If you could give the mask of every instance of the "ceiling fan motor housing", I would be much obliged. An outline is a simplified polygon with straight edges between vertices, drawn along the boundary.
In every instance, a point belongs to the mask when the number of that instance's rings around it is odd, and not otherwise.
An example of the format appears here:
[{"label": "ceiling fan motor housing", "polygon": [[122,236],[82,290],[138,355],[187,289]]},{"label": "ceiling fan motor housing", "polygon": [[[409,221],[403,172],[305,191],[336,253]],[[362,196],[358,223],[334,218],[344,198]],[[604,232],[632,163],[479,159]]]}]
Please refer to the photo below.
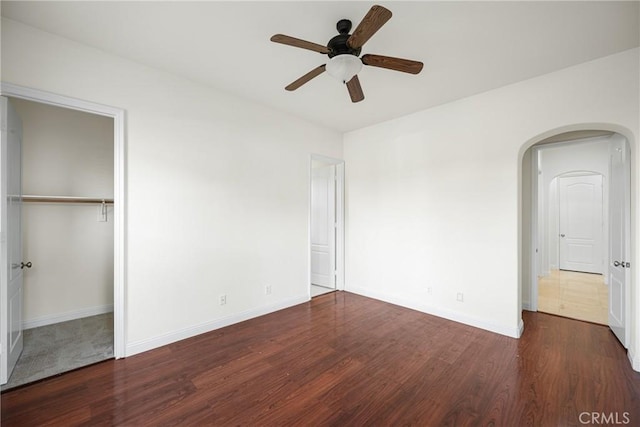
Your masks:
[{"label": "ceiling fan motor housing", "polygon": [[346,19],[343,19],[337,22],[336,28],[340,34],[334,37],[328,42],[327,47],[330,51],[327,55],[331,58],[338,55],[345,54],[350,54],[355,56],[359,56],[361,52],[361,48],[354,49],[348,46],[347,41],[350,36],[349,31],[351,30],[352,24],[350,20]]}]

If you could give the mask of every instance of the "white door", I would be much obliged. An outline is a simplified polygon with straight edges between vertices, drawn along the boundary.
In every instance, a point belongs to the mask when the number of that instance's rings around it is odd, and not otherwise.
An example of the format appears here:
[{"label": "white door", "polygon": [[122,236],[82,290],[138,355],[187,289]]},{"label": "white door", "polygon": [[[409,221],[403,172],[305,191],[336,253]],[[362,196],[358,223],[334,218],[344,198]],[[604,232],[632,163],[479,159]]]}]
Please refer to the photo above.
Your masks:
[{"label": "white door", "polygon": [[559,177],[559,203],[560,207],[559,230],[559,250],[560,270],[566,270],[602,274],[604,254],[603,241],[603,206],[602,175],[598,174],[580,176],[564,177]]},{"label": "white door", "polygon": [[629,153],[626,139],[619,135],[615,135],[612,139],[610,154],[610,172],[611,176],[610,201],[610,249],[609,282],[609,312],[608,319],[610,327],[625,348],[628,348],[629,338],[629,314],[626,309],[626,301],[630,301],[629,277],[630,273],[630,244],[629,240],[630,228],[630,182]]},{"label": "white door", "polygon": [[0,294],[0,384],[7,383],[23,347],[22,320],[23,280],[21,212],[21,200],[22,188],[21,184],[22,142],[22,124],[20,119],[7,98],[0,96],[2,120],[2,136],[0,156],[1,185],[0,204],[0,233],[1,237]]},{"label": "white door", "polygon": [[336,184],[335,177],[336,169],[335,165],[312,168],[311,195],[311,283],[317,285],[331,288],[335,288],[335,266],[336,230],[335,226],[336,220],[336,193],[335,188]]}]

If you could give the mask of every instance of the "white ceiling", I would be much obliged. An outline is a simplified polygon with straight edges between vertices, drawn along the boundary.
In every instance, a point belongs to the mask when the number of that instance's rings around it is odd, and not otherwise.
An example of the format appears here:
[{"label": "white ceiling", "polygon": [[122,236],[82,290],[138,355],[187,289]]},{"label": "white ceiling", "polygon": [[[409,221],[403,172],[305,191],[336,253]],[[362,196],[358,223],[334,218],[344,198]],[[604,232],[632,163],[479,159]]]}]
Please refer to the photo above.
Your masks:
[{"label": "white ceiling", "polygon": [[284,86],[326,61],[326,55],[269,42],[270,35],[280,33],[323,44],[336,34],[335,23],[342,18],[352,19],[355,27],[373,4],[369,2],[83,2],[2,2],[2,15],[9,18],[193,80],[295,115],[339,131],[349,131],[628,49],[640,46],[639,2],[557,2],[553,1],[517,2],[405,2],[393,1],[380,3],[393,12],[391,20],[365,44],[362,52],[401,57],[425,62],[424,70],[418,76],[365,66],[359,75],[366,99],[358,104],[351,103],[345,87],[325,73],[293,92],[284,91]]}]

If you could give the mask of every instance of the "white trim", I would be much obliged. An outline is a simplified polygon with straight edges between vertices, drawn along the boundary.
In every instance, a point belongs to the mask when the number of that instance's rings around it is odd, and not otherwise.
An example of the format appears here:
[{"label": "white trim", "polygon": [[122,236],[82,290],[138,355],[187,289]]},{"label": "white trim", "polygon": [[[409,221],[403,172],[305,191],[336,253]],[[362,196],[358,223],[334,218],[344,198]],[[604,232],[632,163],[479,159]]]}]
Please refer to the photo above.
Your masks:
[{"label": "white trim", "polygon": [[633,370],[640,372],[640,357],[634,354],[632,349],[631,346],[630,346],[627,352],[627,355],[630,362]]},{"label": "white trim", "polygon": [[122,109],[59,95],[39,90],[2,82],[0,86],[2,95],[85,112],[113,118],[114,122],[114,275],[114,354],[117,359],[125,356],[126,331],[126,304],[125,300],[126,280],[126,227],[125,192],[126,184],[125,123],[125,111]]},{"label": "white trim", "polygon": [[538,300],[538,273],[539,267],[538,262],[540,258],[538,255],[539,253],[544,254],[540,247],[542,242],[539,242],[539,209],[538,205],[539,179],[539,147],[532,147],[531,158],[531,193],[531,210],[530,219],[531,223],[530,238],[529,242],[531,246],[530,251],[530,284],[529,288],[530,292],[529,299],[527,303],[527,310],[537,312]]},{"label": "white trim", "polygon": [[182,340],[251,319],[309,301],[311,299],[306,295],[288,299],[273,304],[267,305],[211,321],[181,329],[176,331],[163,334],[162,335],[129,343],[126,349],[126,355],[131,356]]},{"label": "white trim", "polygon": [[5,82],[1,82],[1,91],[3,96],[13,97],[59,107],[76,110],[108,117],[114,117],[124,110],[113,107],[64,96],[48,92],[12,84]]},{"label": "white trim", "polygon": [[336,199],[337,203],[336,205],[337,211],[336,219],[337,225],[336,252],[336,268],[337,272],[336,281],[336,290],[345,290],[345,162],[342,161],[336,165],[337,189]]},{"label": "white trim", "polygon": [[523,301],[522,304],[522,308],[523,310],[532,311],[536,311],[538,310],[533,310],[531,305],[530,302],[526,301]]},{"label": "white trim", "polygon": [[522,337],[522,335],[524,332],[524,322],[522,318],[519,320],[518,329],[518,338]]},{"label": "white trim", "polygon": [[338,165],[338,164],[343,163],[344,163],[344,160],[330,157],[324,155],[316,154],[311,154],[311,160],[315,160],[320,162]]},{"label": "white trim", "polygon": [[457,322],[514,338],[519,338],[522,332],[524,325],[521,319],[518,325],[511,326],[492,323],[472,316],[426,304],[420,303],[414,300],[384,292],[375,291],[355,286],[349,285],[347,291],[393,304]]},{"label": "white trim", "polygon": [[60,313],[38,317],[30,320],[23,320],[22,325],[23,329],[29,329],[77,319],[113,312],[113,304],[106,305],[90,307],[77,310]]}]

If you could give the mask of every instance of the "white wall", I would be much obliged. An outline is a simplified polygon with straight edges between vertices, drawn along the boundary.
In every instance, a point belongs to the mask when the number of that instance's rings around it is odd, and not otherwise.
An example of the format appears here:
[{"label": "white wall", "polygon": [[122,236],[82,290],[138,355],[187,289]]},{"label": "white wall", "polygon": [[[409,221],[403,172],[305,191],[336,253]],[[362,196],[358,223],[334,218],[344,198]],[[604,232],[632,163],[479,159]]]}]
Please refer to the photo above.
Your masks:
[{"label": "white wall", "polygon": [[[308,276],[309,160],[311,152],[337,158],[342,158],[342,136],[292,116],[269,109],[186,80],[35,29],[10,20],[2,19],[2,77],[3,81],[126,109],[127,177],[126,252],[127,350],[130,354],[258,314],[308,300]],[[218,300],[221,294],[227,294],[227,305],[219,306]],[[265,284],[272,285],[272,295],[265,295]]]},{"label": "white wall", "polygon": [[[539,208],[539,223],[544,231],[542,240],[539,248],[541,257],[541,275],[548,275],[550,270],[558,269],[558,229],[559,211],[557,185],[557,177],[563,174],[576,171],[591,171],[603,175],[603,223],[608,225],[608,197],[609,175],[609,137],[588,138],[581,141],[572,141],[556,145],[540,147],[540,165],[539,186],[544,203]],[[605,251],[605,265],[607,265],[608,253],[608,227],[604,226],[603,247]]]},{"label": "white wall", "polygon": [[311,162],[311,168],[313,169],[317,169],[332,165],[334,163],[331,163],[314,159],[312,159]]},{"label": "white wall", "polygon": [[[638,50],[634,49],[444,105],[346,134],[344,140],[344,155],[347,166],[347,290],[376,297],[512,336],[517,336],[521,317],[519,283],[529,266],[521,266],[519,231],[522,197],[520,186],[523,153],[545,133],[572,125],[603,123],[629,130],[633,139],[639,135],[638,80]],[[457,293],[464,293],[464,302],[456,301]]]},{"label": "white wall", "polygon": [[[24,271],[24,302],[23,321],[27,328],[113,310],[113,221],[97,222],[98,206],[59,204],[23,203],[23,259],[33,262],[33,267]],[[16,99],[11,100],[23,123],[23,193],[31,195],[76,196],[113,198],[113,119]],[[110,208],[107,217],[113,212]]]}]

